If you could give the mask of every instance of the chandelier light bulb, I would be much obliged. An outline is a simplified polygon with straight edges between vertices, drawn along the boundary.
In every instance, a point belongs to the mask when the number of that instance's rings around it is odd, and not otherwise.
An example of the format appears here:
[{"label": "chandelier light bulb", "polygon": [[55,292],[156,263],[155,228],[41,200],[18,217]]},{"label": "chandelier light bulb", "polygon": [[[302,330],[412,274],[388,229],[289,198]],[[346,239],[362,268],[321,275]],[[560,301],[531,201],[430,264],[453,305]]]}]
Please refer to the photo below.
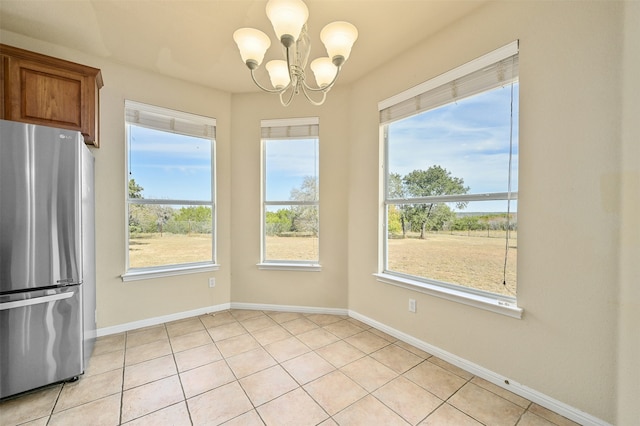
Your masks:
[{"label": "chandelier light bulb", "polygon": [[340,64],[348,59],[353,45],[358,37],[358,32],[355,26],[347,22],[341,21],[336,21],[325,26],[320,33],[321,40],[325,46],[329,57],[335,61],[337,57],[343,57]]},{"label": "chandelier light bulb", "polygon": [[278,95],[283,106],[289,106],[296,95],[303,94],[308,101],[314,105],[322,105],[328,93],[334,85],[345,61],[348,59],[353,45],[358,37],[358,32],[355,26],[347,22],[341,21],[332,22],[322,29],[320,37],[328,52],[328,56],[314,59],[309,66],[315,77],[316,85],[308,84],[311,79],[306,77],[306,69],[311,47],[306,23],[309,15],[308,8],[302,0],[267,0],[266,13],[280,42],[284,48],[285,60],[272,60],[267,62],[266,67],[273,89],[261,84],[256,77],[256,70],[264,59],[265,54],[271,43],[266,34],[256,29],[242,28],[234,32],[233,37],[238,46],[242,59],[250,70],[251,79],[262,91]]},{"label": "chandelier light bulb", "polygon": [[272,84],[274,88],[278,89],[286,87],[289,84],[290,80],[289,72],[286,61],[282,60],[272,60],[266,63],[266,67]]},{"label": "chandelier light bulb", "polygon": [[269,0],[266,6],[266,13],[273,26],[275,32],[279,40],[288,47],[298,40],[301,31],[308,18],[308,9],[305,3],[300,0]]},{"label": "chandelier light bulb", "polygon": [[314,74],[318,87],[324,87],[329,85],[334,79],[338,70],[329,57],[322,57],[316,59],[311,62],[310,67]]},{"label": "chandelier light bulb", "polygon": [[242,59],[249,68],[254,69],[258,67],[262,63],[265,54],[271,43],[269,37],[261,31],[251,28],[242,28],[235,31],[233,35],[234,40],[238,46]]}]

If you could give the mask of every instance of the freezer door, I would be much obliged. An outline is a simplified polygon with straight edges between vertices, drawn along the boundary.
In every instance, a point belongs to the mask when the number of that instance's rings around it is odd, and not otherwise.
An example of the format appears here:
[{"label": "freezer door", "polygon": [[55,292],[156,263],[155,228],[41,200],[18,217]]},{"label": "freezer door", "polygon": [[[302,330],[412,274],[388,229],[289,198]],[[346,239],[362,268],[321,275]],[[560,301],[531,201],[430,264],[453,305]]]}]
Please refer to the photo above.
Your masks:
[{"label": "freezer door", "polygon": [[82,138],[79,133],[61,129],[0,120],[0,293],[29,290],[41,287],[72,284],[82,282],[81,249],[81,156]]},{"label": "freezer door", "polygon": [[77,376],[83,372],[82,325],[82,285],[76,285],[53,290],[47,290],[0,296],[0,399],[5,397]]}]

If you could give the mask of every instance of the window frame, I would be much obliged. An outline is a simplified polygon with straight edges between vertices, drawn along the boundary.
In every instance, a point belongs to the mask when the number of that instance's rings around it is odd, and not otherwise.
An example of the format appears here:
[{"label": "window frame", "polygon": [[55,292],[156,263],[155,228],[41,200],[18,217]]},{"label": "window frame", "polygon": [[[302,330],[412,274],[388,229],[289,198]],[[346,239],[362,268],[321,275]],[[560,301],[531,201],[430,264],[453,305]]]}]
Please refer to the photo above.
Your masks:
[{"label": "window frame", "polygon": [[[378,105],[380,116],[380,135],[382,170],[380,182],[381,192],[380,212],[379,217],[381,221],[379,240],[379,269],[374,275],[378,281],[452,301],[506,315],[518,319],[522,317],[523,309],[517,305],[517,299],[478,289],[407,274],[388,269],[388,234],[387,230],[389,205],[401,204],[421,204],[505,200],[518,200],[518,191],[491,193],[478,193],[455,195],[443,195],[409,198],[389,198],[389,173],[387,169],[389,164],[388,127],[390,123],[428,111],[450,103],[450,101],[436,101],[432,106],[420,107],[420,98],[429,92],[447,85],[455,84],[456,80],[462,78],[514,56],[519,55],[518,40],[493,51],[398,94],[382,101]],[[473,94],[489,92],[493,88],[480,86],[481,90]],[[411,110],[415,99],[415,110]]]},{"label": "window frame", "polygon": [[[320,150],[319,117],[307,117],[305,118],[273,119],[261,120],[261,136],[260,140],[261,158],[261,196],[260,219],[260,261],[256,266],[261,270],[275,270],[321,272],[320,257],[320,170],[319,164]],[[269,140],[285,140],[288,139],[317,139],[317,151],[316,155],[318,159],[316,179],[316,200],[312,201],[278,200],[267,200],[267,187],[266,146]],[[314,260],[265,259],[266,253],[266,212],[268,206],[311,206],[316,207],[318,216],[318,235],[317,239],[318,249],[318,258]]]},{"label": "window frame", "polygon": [[[125,212],[126,272],[120,276],[123,281],[134,281],[155,278],[219,270],[219,266],[216,261],[217,253],[216,158],[216,119],[199,115],[147,104],[130,100],[125,100],[125,144],[126,149],[125,186]],[[166,199],[151,198],[131,199],[128,190],[130,166],[129,154],[130,150],[130,125],[138,126],[158,131],[211,140],[211,191],[210,200]],[[207,261],[134,268],[130,267],[129,254],[130,249],[129,212],[131,205],[203,206],[211,207],[211,260]]]}]

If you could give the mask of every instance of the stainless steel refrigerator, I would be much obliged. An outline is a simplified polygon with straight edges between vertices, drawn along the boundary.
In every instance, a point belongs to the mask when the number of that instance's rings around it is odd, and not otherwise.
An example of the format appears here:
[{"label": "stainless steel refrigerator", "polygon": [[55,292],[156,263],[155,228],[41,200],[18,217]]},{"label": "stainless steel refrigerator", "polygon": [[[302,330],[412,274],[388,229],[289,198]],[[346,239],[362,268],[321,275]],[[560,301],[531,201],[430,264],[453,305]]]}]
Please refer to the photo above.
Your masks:
[{"label": "stainless steel refrigerator", "polygon": [[0,120],[0,399],[57,382],[75,379],[84,372],[94,344],[96,334],[94,209],[94,159],[79,132],[15,122]]}]

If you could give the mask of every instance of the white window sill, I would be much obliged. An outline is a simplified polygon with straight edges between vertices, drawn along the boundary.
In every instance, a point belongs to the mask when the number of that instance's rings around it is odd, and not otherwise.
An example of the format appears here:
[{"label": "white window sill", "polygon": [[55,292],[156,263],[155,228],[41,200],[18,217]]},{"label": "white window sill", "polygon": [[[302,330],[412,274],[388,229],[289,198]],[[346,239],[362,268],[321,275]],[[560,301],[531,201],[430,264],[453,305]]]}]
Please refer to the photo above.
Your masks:
[{"label": "white window sill", "polygon": [[512,301],[507,299],[500,299],[498,295],[494,298],[436,285],[383,273],[374,274],[378,281],[427,294],[455,302],[494,312],[500,314],[519,319],[521,319],[524,311]]},{"label": "white window sill", "polygon": [[209,263],[203,264],[183,266],[179,266],[168,268],[148,268],[131,270],[120,276],[123,282],[149,279],[173,276],[203,272],[216,271],[220,269],[220,265],[216,264]]},{"label": "white window sill", "polygon": [[263,270],[275,270],[298,271],[317,272],[321,271],[321,265],[312,263],[297,263],[275,262],[264,262],[257,264],[258,269]]}]

